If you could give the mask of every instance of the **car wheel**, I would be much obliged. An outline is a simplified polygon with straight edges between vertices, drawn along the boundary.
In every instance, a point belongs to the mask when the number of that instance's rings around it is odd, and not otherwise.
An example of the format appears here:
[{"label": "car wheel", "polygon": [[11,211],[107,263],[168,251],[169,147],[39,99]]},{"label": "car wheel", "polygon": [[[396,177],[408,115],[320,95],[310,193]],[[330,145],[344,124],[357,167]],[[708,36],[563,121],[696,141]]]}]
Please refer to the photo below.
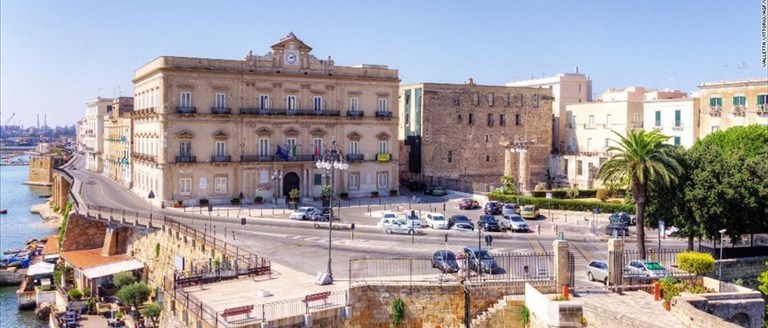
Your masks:
[{"label": "car wheel", "polygon": [[408,233],[410,235],[414,235],[415,233],[415,231],[413,230],[409,230]]},{"label": "car wheel", "polygon": [[393,233],[392,232],[391,229],[387,228],[389,229],[386,229],[386,233],[389,234]]},{"label": "car wheel", "polygon": [[594,277],[592,273],[590,272],[588,272],[588,277],[589,281],[594,281]]},{"label": "car wheel", "polygon": [[605,277],[603,280],[604,285],[607,286],[609,285],[608,281],[608,277]]}]

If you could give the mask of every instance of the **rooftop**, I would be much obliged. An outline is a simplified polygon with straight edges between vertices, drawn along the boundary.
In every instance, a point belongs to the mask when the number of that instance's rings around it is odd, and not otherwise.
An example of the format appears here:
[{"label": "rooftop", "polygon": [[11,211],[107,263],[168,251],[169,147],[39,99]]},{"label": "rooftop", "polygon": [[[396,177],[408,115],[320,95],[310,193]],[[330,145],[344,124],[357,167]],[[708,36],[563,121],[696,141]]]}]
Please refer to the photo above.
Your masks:
[{"label": "rooftop", "polygon": [[105,265],[112,263],[131,260],[131,257],[125,254],[108,256],[102,256],[102,248],[96,248],[94,249],[63,252],[60,254],[68,263],[77,268],[82,269]]},{"label": "rooftop", "polygon": [[57,254],[58,252],[58,236],[50,236],[47,240],[47,241],[41,253],[41,255],[48,255]]}]

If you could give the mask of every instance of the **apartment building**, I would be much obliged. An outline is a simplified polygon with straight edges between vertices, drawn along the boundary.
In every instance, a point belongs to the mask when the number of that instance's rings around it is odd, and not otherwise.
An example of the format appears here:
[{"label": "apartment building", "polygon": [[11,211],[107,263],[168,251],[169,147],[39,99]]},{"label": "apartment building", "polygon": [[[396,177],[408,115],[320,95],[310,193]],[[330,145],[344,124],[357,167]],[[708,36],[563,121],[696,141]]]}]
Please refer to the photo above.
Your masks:
[{"label": "apartment building", "polygon": [[655,130],[659,131],[670,138],[667,143],[688,148],[693,146],[699,134],[700,98],[683,98],[681,99],[666,99],[648,100],[644,102],[643,127],[647,131]]},{"label": "apartment building", "polygon": [[551,88],[554,99],[552,106],[552,148],[556,153],[565,148],[565,137],[564,132],[566,123],[566,105],[588,102],[592,102],[592,82],[590,78],[580,72],[577,66],[574,73],[562,73],[555,76],[536,79],[513,81],[505,84],[509,87],[536,87]]},{"label": "apartment building", "polygon": [[257,197],[282,199],[293,189],[299,190],[301,197],[319,197],[330,172],[315,166],[320,154],[335,147],[344,153],[349,168],[335,173],[332,182],[337,193],[347,193],[350,197],[370,195],[374,191],[381,193],[398,188],[397,151],[396,143],[397,123],[396,109],[399,79],[397,70],[380,65],[337,66],[331,58],[319,59],[312,54],[312,49],[292,33],[271,46],[270,51],[261,56],[250,52],[241,60],[194,58],[162,56],[136,70],[133,78],[135,106],[133,117],[133,190],[145,198],[151,190],[156,196],[155,202],[175,200],[194,205],[204,198],[213,203],[227,203],[242,192],[246,202]]},{"label": "apartment building", "polygon": [[83,150],[85,155],[86,164],[85,169],[95,172],[102,172],[103,168],[103,163],[102,158],[104,143],[103,135],[104,121],[104,116],[112,110],[113,99],[98,97],[87,102],[85,128],[83,140]]},{"label": "apartment building", "polygon": [[[450,189],[467,191],[488,189],[490,185],[498,185],[503,174],[516,176],[521,188],[526,191],[543,179],[547,169],[547,158],[551,149],[552,127],[552,88],[477,85],[471,78],[466,84],[419,83],[401,86],[400,93],[398,138],[401,143],[401,170],[406,180],[444,186]],[[514,154],[510,151],[513,146],[525,151]]]},{"label": "apartment building", "polygon": [[743,126],[755,124],[768,125],[768,77],[758,79],[751,79],[716,82],[706,82],[699,86],[702,105],[700,107],[700,125],[698,137],[703,138],[707,135],[718,130],[725,129],[735,126]]},{"label": "apartment building", "polygon": [[131,184],[130,147],[132,138],[131,131],[132,122],[131,118],[131,114],[133,110],[133,97],[120,97],[113,100],[112,110],[104,116],[104,131],[103,140],[104,144],[103,169],[103,175],[126,187],[130,188]]}]

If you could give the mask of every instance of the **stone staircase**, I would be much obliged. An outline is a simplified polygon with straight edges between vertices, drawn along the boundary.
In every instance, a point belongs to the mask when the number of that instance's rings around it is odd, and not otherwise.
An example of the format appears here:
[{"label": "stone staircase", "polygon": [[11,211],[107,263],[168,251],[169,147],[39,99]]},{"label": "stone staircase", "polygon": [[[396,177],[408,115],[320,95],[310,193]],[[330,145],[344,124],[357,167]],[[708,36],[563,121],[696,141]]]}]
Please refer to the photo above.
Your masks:
[{"label": "stone staircase", "polygon": [[498,300],[495,304],[484,311],[471,320],[470,327],[474,328],[489,327],[497,327],[491,320],[496,314],[504,311],[507,307],[510,301],[524,302],[524,295],[506,295]]}]

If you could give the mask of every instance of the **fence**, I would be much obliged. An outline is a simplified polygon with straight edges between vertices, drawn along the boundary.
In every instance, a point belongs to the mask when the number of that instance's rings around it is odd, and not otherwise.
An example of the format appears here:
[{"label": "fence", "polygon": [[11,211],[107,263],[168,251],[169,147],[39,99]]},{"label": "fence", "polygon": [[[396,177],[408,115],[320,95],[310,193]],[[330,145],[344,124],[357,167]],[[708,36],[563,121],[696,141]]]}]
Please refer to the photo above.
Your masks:
[{"label": "fence", "polygon": [[[350,284],[435,284],[467,281],[473,283],[508,281],[515,281],[528,282],[532,281],[553,282],[555,277],[554,264],[554,254],[550,252],[543,253],[530,253],[520,254],[514,253],[494,255],[495,266],[489,273],[487,269],[490,262],[485,259],[480,266],[465,259],[461,259],[456,262],[459,268],[458,272],[444,272],[434,266],[430,257],[395,258],[363,259],[350,259],[349,266]],[[478,270],[478,266],[486,270]]]},{"label": "fence", "polygon": [[622,252],[609,252],[609,256],[620,270],[615,270],[609,273],[609,281],[619,282],[618,285],[623,286],[634,286],[643,288],[647,288],[651,278],[647,274],[633,271],[629,265],[631,261],[642,260],[657,262],[663,266],[668,272],[668,276],[685,277],[690,277],[690,273],[678,268],[676,261],[676,254],[687,251],[684,249],[648,249],[646,258],[642,258],[641,253],[636,250],[625,250]]}]

